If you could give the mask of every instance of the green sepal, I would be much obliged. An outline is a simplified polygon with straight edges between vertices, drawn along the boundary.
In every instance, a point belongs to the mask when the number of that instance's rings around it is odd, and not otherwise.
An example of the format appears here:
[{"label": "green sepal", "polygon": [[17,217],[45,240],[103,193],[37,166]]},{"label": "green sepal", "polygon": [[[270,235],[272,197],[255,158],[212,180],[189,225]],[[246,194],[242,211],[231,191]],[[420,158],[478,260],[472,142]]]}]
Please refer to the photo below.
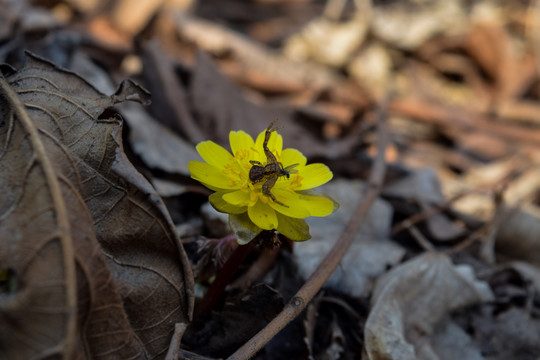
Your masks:
[{"label": "green sepal", "polygon": [[305,220],[293,218],[277,213],[278,222],[278,226],[277,231],[289,239],[295,241],[303,241],[311,239],[309,228]]},{"label": "green sepal", "polygon": [[244,213],[248,210],[246,206],[241,207],[233,205],[227,202],[223,199],[223,195],[227,192],[223,191],[217,191],[219,192],[212,193],[209,197],[209,201],[214,208],[218,211],[224,213],[235,214],[239,214]]},{"label": "green sepal", "polygon": [[240,245],[244,245],[248,243],[252,240],[263,230],[253,223],[249,218],[247,212],[240,214],[229,214],[229,224],[231,228],[236,235],[237,241]]}]

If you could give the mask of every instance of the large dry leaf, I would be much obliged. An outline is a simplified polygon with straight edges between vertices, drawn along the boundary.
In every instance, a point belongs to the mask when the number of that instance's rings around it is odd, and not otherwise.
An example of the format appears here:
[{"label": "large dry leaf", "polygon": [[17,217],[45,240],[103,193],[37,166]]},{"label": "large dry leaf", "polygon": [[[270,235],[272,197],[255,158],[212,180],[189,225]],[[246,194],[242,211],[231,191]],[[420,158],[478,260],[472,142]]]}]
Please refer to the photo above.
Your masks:
[{"label": "large dry leaf", "polygon": [[[104,116],[105,109],[125,99],[143,101],[147,94],[131,82],[124,82],[116,93],[109,97],[100,93],[75,74],[58,68],[42,59],[29,55],[27,65],[18,72],[4,71],[7,81],[2,81],[0,185],[4,195],[0,199],[0,268],[12,270],[19,286],[0,294],[0,317],[17,320],[0,322],[1,351],[17,351],[17,344],[34,352],[22,357],[61,353],[68,355],[75,343],[88,358],[114,356],[119,358],[138,357],[144,358],[164,355],[175,323],[190,320],[193,304],[191,274],[188,261],[164,206],[147,181],[136,171],[125,157],[121,145],[121,120]],[[77,320],[80,340],[75,342]],[[77,319],[75,305],[79,310]]]},{"label": "large dry leaf", "polygon": [[[69,214],[80,210],[72,189],[55,175],[57,164],[48,157],[45,148],[42,137],[3,78],[0,82],[1,91],[0,164],[0,188],[2,192],[0,199],[0,270],[8,273],[8,287],[1,287],[0,300],[0,357],[9,359],[16,358],[34,358],[43,357],[47,354],[67,357],[74,351],[76,318],[74,311],[76,304],[76,292],[75,263],[73,257],[72,231]],[[78,235],[82,237],[91,236],[92,227],[89,234],[83,229]],[[70,197],[76,201],[67,202]],[[82,218],[80,225],[87,219]]]},{"label": "large dry leaf", "polygon": [[[379,279],[372,299],[373,307],[366,323],[365,332],[365,345],[369,360],[396,359],[448,359],[437,351],[437,332],[441,330],[440,326],[451,311],[477,303],[491,300],[493,296],[487,284],[476,280],[469,266],[453,266],[448,256],[437,253],[427,253],[397,267]],[[455,346],[462,341],[455,340]]]}]

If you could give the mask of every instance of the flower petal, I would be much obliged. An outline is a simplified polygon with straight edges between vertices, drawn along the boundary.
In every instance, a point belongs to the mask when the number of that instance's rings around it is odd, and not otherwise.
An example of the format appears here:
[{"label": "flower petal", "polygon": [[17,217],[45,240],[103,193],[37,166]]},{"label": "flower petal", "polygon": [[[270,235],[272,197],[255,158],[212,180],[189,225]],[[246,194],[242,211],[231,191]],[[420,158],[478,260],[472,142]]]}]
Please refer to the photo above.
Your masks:
[{"label": "flower petal", "polygon": [[325,165],[320,163],[316,163],[314,164],[310,164],[304,167],[299,174],[302,178],[300,186],[295,188],[295,190],[301,190],[310,189],[321,185],[327,182],[332,179],[333,175],[329,168]]},{"label": "flower petal", "polygon": [[199,143],[196,147],[197,151],[206,162],[211,165],[219,169],[223,169],[225,165],[233,163],[234,159],[230,152],[225,149],[212,141],[204,141]]},{"label": "flower petal", "polygon": [[238,184],[232,179],[227,176],[219,169],[213,166],[203,162],[197,161],[190,161],[188,164],[188,169],[190,172],[192,178],[202,183],[212,189],[235,189],[239,188],[239,184]]},{"label": "flower petal", "polygon": [[263,229],[268,230],[277,228],[278,223],[276,213],[271,207],[264,203],[259,199],[254,206],[248,207],[248,213],[249,217],[254,224]]},{"label": "flower petal", "polygon": [[310,216],[324,217],[334,212],[339,207],[338,203],[326,195],[324,194],[310,195],[298,193],[298,197],[297,201],[308,209]]},{"label": "flower petal", "polygon": [[310,216],[310,211],[308,210],[303,202],[299,202],[298,199],[299,195],[295,193],[292,193],[287,190],[278,188],[273,188],[271,193],[275,196],[277,200],[288,206],[284,206],[275,202],[270,199],[269,204],[275,211],[292,218],[302,219]]},{"label": "flower petal", "polygon": [[246,206],[249,204],[250,200],[250,195],[247,191],[238,190],[236,191],[229,192],[223,195],[223,200],[224,200],[228,203],[237,206]]},{"label": "flower petal", "polygon": [[287,148],[282,151],[281,155],[282,163],[284,167],[295,164],[299,164],[299,166],[303,166],[306,164],[307,160],[305,156],[299,151],[297,149],[291,148]]},{"label": "flower petal", "polygon": [[254,147],[254,142],[251,136],[244,131],[240,130],[241,131],[231,131],[229,134],[229,140],[232,152],[236,157],[237,152],[244,150],[244,151],[249,150]]},{"label": "flower petal", "polygon": [[303,241],[307,240],[311,238],[309,231],[309,227],[306,222],[302,219],[297,219],[288,217],[277,212],[278,226],[277,231],[278,231],[289,239],[295,241]]},{"label": "flower petal", "polygon": [[271,137],[268,144],[268,148],[276,155],[280,156],[282,152],[283,148],[283,137],[279,133],[275,132],[273,136],[271,136]]},{"label": "flower petal", "polygon": [[213,193],[209,197],[209,201],[212,206],[218,211],[224,213],[235,214],[239,214],[244,213],[248,210],[246,206],[238,206],[232,205],[224,200],[223,195],[227,193],[222,191],[218,191]]}]

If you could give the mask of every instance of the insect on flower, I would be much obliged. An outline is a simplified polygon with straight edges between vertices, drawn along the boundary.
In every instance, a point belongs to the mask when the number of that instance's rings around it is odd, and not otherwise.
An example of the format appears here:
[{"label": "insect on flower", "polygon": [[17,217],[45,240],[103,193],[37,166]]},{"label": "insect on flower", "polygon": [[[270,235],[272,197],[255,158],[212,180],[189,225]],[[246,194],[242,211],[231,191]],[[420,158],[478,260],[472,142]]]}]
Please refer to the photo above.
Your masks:
[{"label": "insect on flower", "polygon": [[281,128],[282,127],[272,128],[276,121],[274,120],[268,127],[265,132],[265,137],[263,145],[263,149],[267,159],[266,165],[264,165],[260,162],[255,160],[248,161],[253,165],[249,172],[249,178],[253,185],[254,184],[264,181],[262,188],[262,193],[272,199],[276,203],[283,206],[288,207],[288,206],[277,200],[275,196],[270,191],[280,176],[286,176],[288,180],[291,174],[298,172],[293,168],[299,165],[298,163],[290,165],[284,168],[282,163],[278,162],[274,154],[268,149],[268,142],[272,132]]},{"label": "insect on flower", "polygon": [[209,140],[201,142],[195,146],[203,161],[191,161],[188,166],[192,178],[199,181],[214,192],[209,197],[209,201],[216,210],[229,214],[229,223],[236,236],[239,243],[245,244],[252,240],[263,230],[274,230],[294,241],[303,241],[310,238],[309,227],[304,219],[308,217],[322,217],[331,214],[338,208],[338,204],[325,194],[312,191],[313,189],[330,181],[333,175],[326,165],[319,163],[307,164],[307,158],[297,149],[283,147],[283,139],[273,121],[266,129],[259,133],[255,139],[242,130],[229,132],[230,151]]}]

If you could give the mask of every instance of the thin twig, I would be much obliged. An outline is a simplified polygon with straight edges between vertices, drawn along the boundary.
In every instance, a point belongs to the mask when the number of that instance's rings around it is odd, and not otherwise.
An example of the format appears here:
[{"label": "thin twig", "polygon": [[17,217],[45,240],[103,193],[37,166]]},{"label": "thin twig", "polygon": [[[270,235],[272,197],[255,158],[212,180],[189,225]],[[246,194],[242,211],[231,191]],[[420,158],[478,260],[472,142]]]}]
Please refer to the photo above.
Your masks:
[{"label": "thin twig", "polygon": [[174,332],[170,342],[169,348],[166,356],[165,360],[174,360],[179,359],[180,348],[181,340],[187,328],[188,324],[183,322],[181,323],[176,323]]},{"label": "thin twig", "polygon": [[423,211],[415,214],[400,222],[393,226],[391,230],[391,235],[395,235],[400,232],[413,226],[418,223],[427,219],[444,211],[448,209],[457,201],[470,194],[478,193],[480,191],[478,189],[474,189],[459,194],[441,204],[432,206]]},{"label": "thin twig", "polygon": [[248,359],[253,356],[280,331],[296,317],[301,313],[314,296],[321,288],[339,264],[361,226],[369,210],[381,191],[386,167],[384,156],[389,137],[388,131],[386,127],[386,119],[387,101],[380,106],[378,116],[378,150],[370,176],[364,200],[358,206],[341,236],[317,269],[278,315],[264,328],[227,359],[232,360]]},{"label": "thin twig", "polygon": [[419,231],[417,227],[413,225],[409,225],[408,228],[409,232],[421,247],[426,251],[431,251],[435,250],[435,248],[423,234]]},{"label": "thin twig", "polygon": [[400,222],[394,225],[391,230],[391,235],[395,235],[400,232],[413,226],[420,222],[449,209],[454,205],[454,203],[469,195],[497,191],[495,190],[508,186],[513,181],[519,177],[524,173],[535,167],[532,163],[526,165],[514,170],[496,182],[495,183],[464,191],[458,194],[441,204],[434,205],[423,211],[415,214]]}]

